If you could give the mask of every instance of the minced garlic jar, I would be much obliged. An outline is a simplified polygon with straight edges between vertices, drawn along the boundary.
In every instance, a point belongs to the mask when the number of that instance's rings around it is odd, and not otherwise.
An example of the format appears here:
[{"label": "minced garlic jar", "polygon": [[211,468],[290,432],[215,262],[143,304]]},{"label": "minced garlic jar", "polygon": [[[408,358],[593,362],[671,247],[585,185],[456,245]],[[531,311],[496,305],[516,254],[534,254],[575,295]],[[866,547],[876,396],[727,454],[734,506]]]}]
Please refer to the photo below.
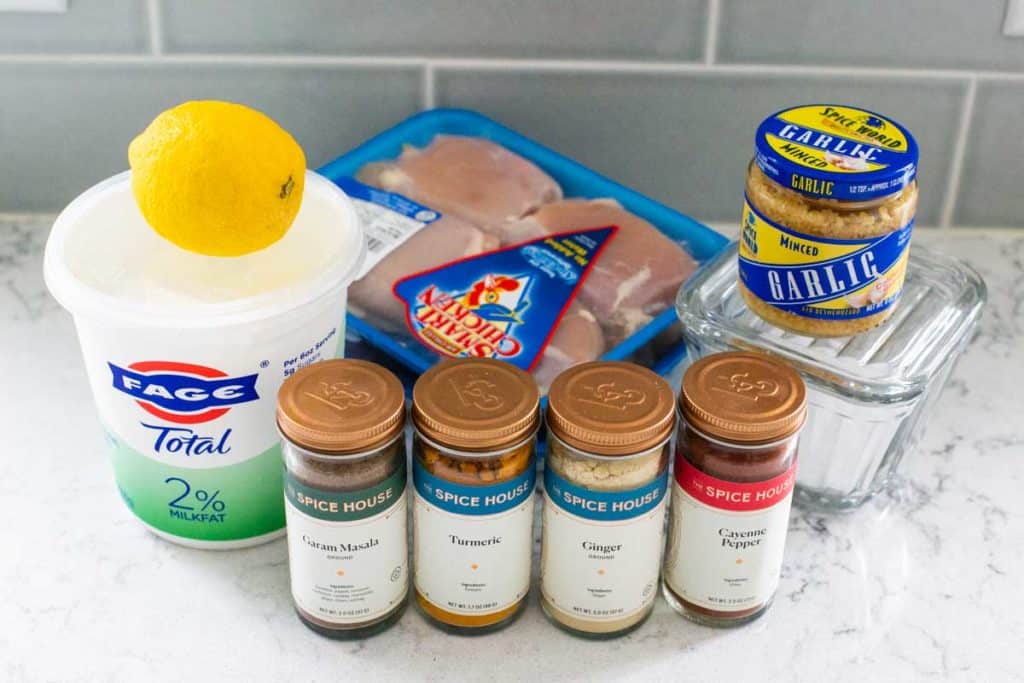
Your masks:
[{"label": "minced garlic jar", "polygon": [[918,196],[916,177],[918,146],[909,131],[898,123],[870,111],[837,105],[808,105],[783,110],[764,120],[757,131],[755,156],[748,169],[739,256],[739,288],[749,307],[763,319],[789,330],[811,336],[848,336],[878,326],[892,314],[902,291]]},{"label": "minced garlic jar", "polygon": [[506,626],[520,613],[529,591],[533,541],[536,435],[539,424],[539,390],[530,375],[509,363],[490,359],[454,359],[438,363],[422,375],[414,385],[412,418],[414,426],[413,480],[416,491],[413,516],[414,532],[414,583],[418,607],[435,623],[448,631],[477,633]]},{"label": "minced garlic jar", "polygon": [[651,612],[657,592],[667,502],[669,443],[675,421],[673,391],[667,382],[648,369],[626,362],[597,361],[579,364],[561,373],[550,386],[547,411],[548,451],[545,467],[541,575],[541,605],[546,615],[561,628],[584,637],[615,637],[638,627]]}]

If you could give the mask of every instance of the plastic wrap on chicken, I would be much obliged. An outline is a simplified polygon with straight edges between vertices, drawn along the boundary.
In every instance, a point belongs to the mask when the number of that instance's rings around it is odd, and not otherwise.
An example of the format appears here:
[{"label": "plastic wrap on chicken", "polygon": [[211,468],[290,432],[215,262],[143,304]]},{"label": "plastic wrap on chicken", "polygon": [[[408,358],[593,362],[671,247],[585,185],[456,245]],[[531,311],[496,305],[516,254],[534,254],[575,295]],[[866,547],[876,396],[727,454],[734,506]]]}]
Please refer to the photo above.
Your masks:
[{"label": "plastic wrap on chicken", "polygon": [[597,317],[605,331],[607,345],[615,346],[671,306],[680,284],[697,269],[697,263],[684,248],[666,236],[651,224],[621,207],[616,201],[609,199],[568,199],[544,205],[524,219],[507,223],[501,231],[502,242],[515,243],[550,234],[590,227],[617,226],[618,232],[601,254],[580,290],[577,300]]},{"label": "plastic wrap on chicken", "polygon": [[603,332],[595,316],[589,310],[574,302],[566,312],[539,361],[532,371],[535,380],[545,392],[556,376],[569,367],[578,363],[597,359],[605,352],[606,346]]},{"label": "plastic wrap on chicken", "polygon": [[440,266],[447,263],[498,249],[498,239],[455,216],[442,216],[441,218],[416,232],[349,287],[349,306],[353,311],[382,330],[390,332],[406,330],[406,308],[391,291],[395,282],[406,275]]},{"label": "plastic wrap on chicken", "polygon": [[506,221],[524,216],[545,203],[560,199],[563,193],[556,181],[530,161],[486,139],[451,135],[437,135],[426,148],[406,147],[396,161],[370,164],[360,171],[358,179],[367,184],[401,194],[444,213],[459,216],[489,232],[497,232]]}]

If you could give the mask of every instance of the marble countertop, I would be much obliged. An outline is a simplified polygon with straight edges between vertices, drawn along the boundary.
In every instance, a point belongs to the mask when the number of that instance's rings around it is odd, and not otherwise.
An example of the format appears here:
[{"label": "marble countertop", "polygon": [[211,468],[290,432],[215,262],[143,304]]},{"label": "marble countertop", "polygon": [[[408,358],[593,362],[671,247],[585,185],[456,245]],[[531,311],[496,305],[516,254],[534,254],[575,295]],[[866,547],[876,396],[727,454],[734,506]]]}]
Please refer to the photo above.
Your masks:
[{"label": "marble countertop", "polygon": [[522,619],[504,632],[477,638],[455,638],[435,630],[412,608],[391,631],[361,642],[331,642],[302,627],[291,610],[285,542],[225,553],[190,550],[159,540],[136,523],[118,497],[92,406],[71,319],[46,292],[41,275],[42,250],[50,221],[47,217],[0,218],[0,375],[4,386],[0,428],[9,437],[0,464],[0,516],[5,522],[0,553],[0,681],[242,681],[611,679],[809,681],[1011,680],[1024,678],[1024,586],[1017,564],[1024,555],[1024,243],[1024,234],[918,234],[915,238],[970,261],[987,279],[991,296],[978,333],[931,416],[930,427],[918,451],[907,457],[895,486],[853,514],[838,516],[794,509],[781,584],[775,604],[764,618],[738,630],[716,631],[685,622],[659,600],[653,617],[637,632],[615,641],[587,643],[550,627],[533,598]]}]

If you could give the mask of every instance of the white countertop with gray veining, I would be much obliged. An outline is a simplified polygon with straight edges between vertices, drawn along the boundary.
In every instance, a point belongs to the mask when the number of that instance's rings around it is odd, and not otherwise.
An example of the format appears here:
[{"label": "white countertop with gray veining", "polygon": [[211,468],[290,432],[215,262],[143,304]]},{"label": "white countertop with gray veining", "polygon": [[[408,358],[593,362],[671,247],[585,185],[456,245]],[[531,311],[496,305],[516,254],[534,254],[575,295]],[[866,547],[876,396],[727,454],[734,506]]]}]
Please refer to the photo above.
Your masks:
[{"label": "white countertop with gray veining", "polygon": [[293,615],[288,588],[286,550],[283,540],[241,552],[208,552],[185,549],[157,539],[135,522],[117,495],[69,317],[46,292],[41,273],[42,250],[50,219],[0,218],[0,377],[4,398],[0,419],[6,447],[0,458],[0,681],[240,681],[641,679],[645,680],[870,681],[954,680],[999,681],[1024,678],[1024,581],[1018,565],[1024,552],[1024,234],[919,234],[915,238],[970,261],[987,279],[991,297],[977,335],[935,410],[922,445],[904,461],[897,485],[855,513],[839,517],[794,509],[779,596],[765,618],[737,630],[718,632],[680,619],[660,599],[653,617],[637,632],[612,642],[584,642],[550,627],[533,598],[523,618],[504,632],[473,639],[450,637],[433,628],[412,608],[392,630],[363,642],[331,642],[308,631]]}]

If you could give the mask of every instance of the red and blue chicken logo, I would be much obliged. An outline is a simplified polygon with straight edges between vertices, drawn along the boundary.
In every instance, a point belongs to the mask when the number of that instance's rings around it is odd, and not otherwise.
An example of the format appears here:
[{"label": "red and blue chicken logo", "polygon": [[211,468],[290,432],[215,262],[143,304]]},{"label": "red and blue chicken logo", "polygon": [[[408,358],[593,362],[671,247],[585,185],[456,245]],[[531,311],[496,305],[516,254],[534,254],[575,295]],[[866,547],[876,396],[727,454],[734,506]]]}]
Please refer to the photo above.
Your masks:
[{"label": "red and blue chicken logo", "polygon": [[213,421],[227,414],[232,406],[257,400],[259,396],[256,390],[257,373],[233,378],[219,369],[178,361],[139,361],[123,367],[107,362],[112,374],[113,388],[132,397],[141,408],[151,415],[168,422],[191,425]]},{"label": "red and blue chicken logo", "polygon": [[530,301],[522,296],[529,285],[529,278],[489,274],[482,279],[474,283],[464,297],[464,305],[477,315],[492,322],[523,323],[522,315],[529,306]]},{"label": "red and blue chicken logo", "polygon": [[617,231],[613,226],[556,234],[457,261],[404,278],[395,283],[394,294],[405,304],[409,329],[421,344],[442,355],[452,357],[482,357],[503,359],[529,371],[538,360],[590,269],[605,245]]}]

